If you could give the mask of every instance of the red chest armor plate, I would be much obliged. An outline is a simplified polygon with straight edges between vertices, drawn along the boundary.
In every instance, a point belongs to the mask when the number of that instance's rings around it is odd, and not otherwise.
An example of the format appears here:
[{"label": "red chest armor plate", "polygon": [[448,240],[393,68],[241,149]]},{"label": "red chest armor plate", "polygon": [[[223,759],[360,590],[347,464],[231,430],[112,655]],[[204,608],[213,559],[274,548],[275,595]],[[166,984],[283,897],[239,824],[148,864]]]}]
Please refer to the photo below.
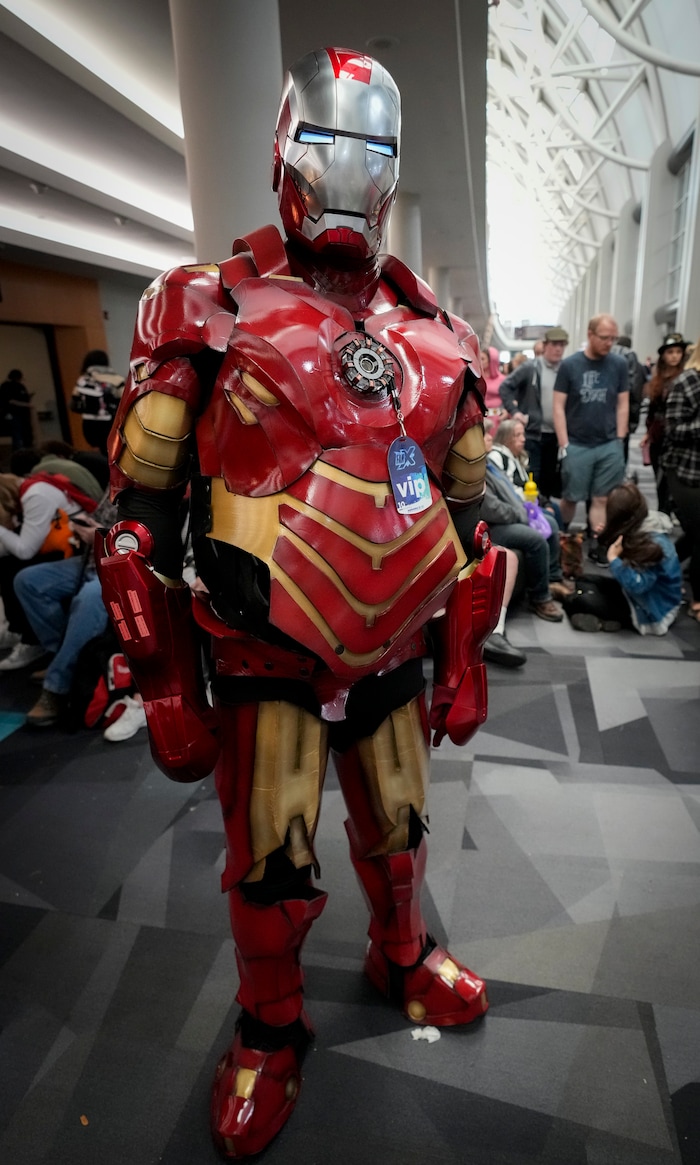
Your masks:
[{"label": "red chest armor plate", "polygon": [[[337,676],[351,680],[389,667],[419,628],[443,605],[454,579],[466,561],[439,486],[431,479],[432,506],[416,515],[398,513],[389,481],[386,452],[400,431],[394,405],[387,394],[363,399],[344,372],[343,353],[354,340],[366,344],[349,314],[297,280],[249,278],[236,287],[237,321],[210,401],[197,423],[197,435],[201,473],[213,479],[211,537],[236,546],[267,563],[271,575],[270,623],[320,656]],[[439,480],[446,453],[454,439],[454,427],[467,360],[454,333],[444,323],[379,297],[382,310],[364,320],[365,334],[378,341],[395,380],[408,435],[420,445],[433,478]]]}]

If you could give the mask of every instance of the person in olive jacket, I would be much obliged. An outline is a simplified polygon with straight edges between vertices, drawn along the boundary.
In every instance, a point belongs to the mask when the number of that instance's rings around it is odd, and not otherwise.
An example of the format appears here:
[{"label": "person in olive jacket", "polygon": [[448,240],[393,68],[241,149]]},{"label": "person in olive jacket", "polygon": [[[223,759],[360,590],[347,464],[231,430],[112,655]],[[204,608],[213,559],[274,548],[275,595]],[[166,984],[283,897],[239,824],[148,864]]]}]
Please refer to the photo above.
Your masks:
[{"label": "person in olive jacket", "polygon": [[529,456],[529,466],[541,495],[548,498],[560,496],[557,454],[558,449],[552,414],[553,391],[557,373],[569,340],[568,334],[563,328],[555,327],[546,330],[543,342],[543,354],[518,366],[500,385],[500,393],[503,404],[510,417],[521,420],[525,426],[526,434],[525,447]]}]

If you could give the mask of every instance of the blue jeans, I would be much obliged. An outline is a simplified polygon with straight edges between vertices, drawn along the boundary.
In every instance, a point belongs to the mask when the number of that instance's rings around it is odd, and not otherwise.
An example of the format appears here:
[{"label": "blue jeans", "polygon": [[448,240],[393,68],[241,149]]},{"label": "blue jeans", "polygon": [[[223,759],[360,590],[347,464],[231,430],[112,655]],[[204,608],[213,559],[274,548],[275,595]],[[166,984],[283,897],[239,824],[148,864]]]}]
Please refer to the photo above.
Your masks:
[{"label": "blue jeans", "polygon": [[561,556],[560,529],[555,514],[548,511],[544,511],[546,519],[552,532],[547,540],[549,551],[549,582],[563,581],[563,574],[561,566]]},{"label": "blue jeans", "polygon": [[[524,567],[527,590],[531,601],[538,603],[546,602],[552,598],[549,588],[551,573],[549,543],[541,535],[524,523],[492,524],[490,530],[492,540],[495,545],[522,552],[524,559]],[[559,577],[561,577],[561,568],[559,564]]]},{"label": "blue jeans", "polygon": [[40,643],[47,652],[56,653],[48,668],[43,684],[44,688],[56,694],[66,694],[70,691],[79,654],[85,644],[105,631],[107,624],[107,613],[103,602],[100,583],[94,571],[87,572],[80,585],[84,562],[80,556],[36,565],[21,571],[15,578],[15,592]]}]

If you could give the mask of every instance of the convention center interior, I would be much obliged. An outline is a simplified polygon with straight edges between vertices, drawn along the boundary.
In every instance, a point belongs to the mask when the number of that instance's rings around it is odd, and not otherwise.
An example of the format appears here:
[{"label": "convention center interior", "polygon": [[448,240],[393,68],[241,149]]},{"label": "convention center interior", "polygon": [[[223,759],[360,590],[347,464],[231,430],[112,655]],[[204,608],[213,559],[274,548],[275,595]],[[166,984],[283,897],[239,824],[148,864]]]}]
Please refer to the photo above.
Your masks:
[{"label": "convention center interior", "polygon": [[268,1165],[699,1165],[700,1146],[700,0],[0,0],[0,1160],[6,1165],[203,1165],[249,1157]]}]

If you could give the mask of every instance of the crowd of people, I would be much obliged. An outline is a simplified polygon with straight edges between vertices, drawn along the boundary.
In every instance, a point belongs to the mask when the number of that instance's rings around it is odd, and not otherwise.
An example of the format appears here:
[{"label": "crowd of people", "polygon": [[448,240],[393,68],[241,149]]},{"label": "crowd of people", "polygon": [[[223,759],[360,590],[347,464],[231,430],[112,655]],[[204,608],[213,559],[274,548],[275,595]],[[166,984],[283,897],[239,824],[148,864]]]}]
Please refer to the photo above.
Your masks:
[{"label": "crowd of people", "polygon": [[[568,334],[561,326],[548,329],[530,358],[521,353],[503,368],[496,349],[485,345],[481,354],[485,406],[486,488],[482,510],[494,543],[506,551],[506,582],[499,623],[485,644],[485,661],[504,667],[522,667],[527,655],[506,636],[506,616],[514,597],[523,593],[534,616],[551,623],[562,623],[566,613],[574,629],[586,631],[633,629],[642,634],[664,634],[676,619],[686,597],[688,614],[700,623],[700,340],[693,348],[679,332],[666,335],[650,370],[640,363],[610,314],[591,319],[585,347],[567,357]],[[0,474],[0,590],[6,628],[0,633],[0,674],[43,664],[34,674],[41,691],[26,718],[30,728],[62,724],[82,648],[107,631],[107,618],[92,553],[95,530],[113,524],[116,512],[108,497],[107,437],[123,385],[102,350],[86,355],[72,399],[92,450],[80,451],[61,441],[46,441],[38,450],[27,442],[29,395],[18,370],[12,370],[2,388],[6,421],[12,420],[13,451],[8,472]],[[644,497],[627,472],[628,440],[642,418],[646,429],[638,445],[654,475],[658,506],[650,512]],[[106,720],[106,740],[127,739],[146,724],[141,700],[135,688],[120,695],[121,717]],[[573,549],[572,524],[579,505],[592,570],[584,571],[581,551],[563,556],[563,548]],[[688,561],[688,581],[684,589],[681,562]]]},{"label": "crowd of people", "polygon": [[[659,346],[656,362],[641,363],[612,316],[605,312],[590,319],[585,346],[566,357],[569,336],[562,327],[548,328],[532,358],[515,360],[504,369],[495,365],[493,348],[482,361],[486,379],[486,436],[488,467],[483,511],[494,542],[517,556],[516,581],[506,595],[517,593],[519,577],[535,616],[560,623],[566,614],[577,631],[633,629],[641,634],[665,634],[686,602],[689,616],[700,622],[700,340],[693,349],[680,333],[669,333]],[[642,419],[646,429],[639,443],[645,463],[652,467],[658,504],[652,511],[628,471],[629,438]],[[504,620],[487,644],[487,658],[504,666],[521,666],[526,656],[508,642]],[[579,539],[587,543],[588,570],[571,554],[562,568],[562,541],[570,551],[577,512],[581,516]],[[688,582],[684,586],[681,564],[688,561]]]},{"label": "crowd of people", "polygon": [[[109,468],[106,453],[107,438],[125,380],[111,370],[106,352],[94,349],[86,354],[71,400],[72,410],[80,414],[89,450],[78,450],[62,440],[48,440],[36,446],[31,400],[20,370],[12,369],[0,390],[0,422],[12,448],[8,469],[0,475],[0,601],[4,625],[0,633],[0,674],[36,668],[31,677],[38,687],[38,698],[26,717],[27,727],[77,726],[74,706],[82,650],[107,635],[107,614],[96,572],[93,548],[96,530],[113,525],[117,511],[108,498]],[[118,699],[108,702],[99,718],[106,741],[126,740],[146,725],[143,705],[127,670],[123,666]]]},{"label": "crowd of people", "polygon": [[[31,677],[39,688],[38,698],[26,717],[27,727],[77,726],[69,707],[77,681],[82,650],[107,632],[107,615],[95,569],[93,547],[96,530],[111,526],[116,519],[116,510],[108,499],[108,462],[101,454],[81,453],[62,441],[49,441],[37,449],[21,447],[11,455],[9,472],[0,474],[0,594],[6,626],[0,635],[0,648],[6,649],[0,661],[0,674],[36,667]],[[111,709],[105,708],[104,735],[107,741],[126,739],[145,726],[145,714],[132,682]]]}]

